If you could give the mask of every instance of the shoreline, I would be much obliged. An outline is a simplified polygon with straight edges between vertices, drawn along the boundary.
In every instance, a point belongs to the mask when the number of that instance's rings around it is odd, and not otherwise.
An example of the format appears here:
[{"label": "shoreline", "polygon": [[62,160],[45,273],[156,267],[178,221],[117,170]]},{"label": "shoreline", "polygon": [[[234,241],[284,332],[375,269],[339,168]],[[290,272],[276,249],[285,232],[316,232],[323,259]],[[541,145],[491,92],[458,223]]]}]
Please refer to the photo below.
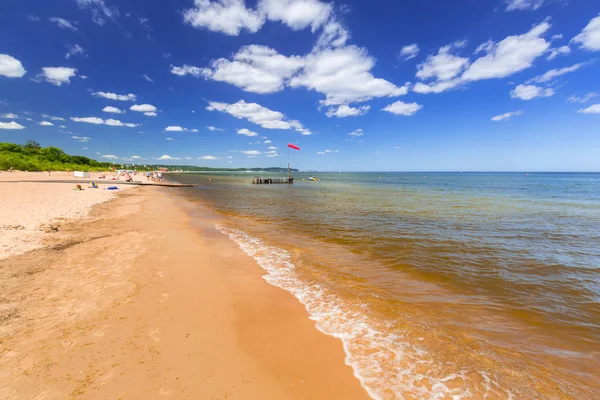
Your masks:
[{"label": "shoreline", "polygon": [[0,310],[0,397],[14,399],[35,397],[46,398],[223,398],[262,399],[266,398],[365,399],[369,397],[344,361],[345,355],[340,341],[319,332],[303,307],[292,295],[267,283],[257,263],[214,227],[218,217],[208,209],[188,202],[180,195],[170,196],[162,189],[142,186],[127,190],[115,199],[94,206],[88,218],[66,221],[45,247],[0,261],[0,269],[3,297]]}]

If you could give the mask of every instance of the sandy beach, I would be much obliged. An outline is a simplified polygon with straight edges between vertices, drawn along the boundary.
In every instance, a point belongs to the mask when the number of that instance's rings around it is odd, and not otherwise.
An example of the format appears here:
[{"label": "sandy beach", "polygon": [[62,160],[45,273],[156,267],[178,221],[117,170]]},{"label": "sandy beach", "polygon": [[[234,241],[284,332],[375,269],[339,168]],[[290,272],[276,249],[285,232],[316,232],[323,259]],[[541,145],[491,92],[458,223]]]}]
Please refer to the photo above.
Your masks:
[{"label": "sandy beach", "polygon": [[177,189],[134,187],[115,193],[101,190],[72,191],[72,184],[0,182],[3,203],[0,225],[24,227],[3,229],[0,265],[0,399],[122,398],[127,399],[173,398],[178,399],[329,399],[333,398],[364,399],[369,397],[344,361],[345,355],[340,341],[317,331],[302,305],[291,295],[266,283],[262,278],[264,271],[224,235],[215,229],[216,216],[202,205],[189,203],[177,196]]}]

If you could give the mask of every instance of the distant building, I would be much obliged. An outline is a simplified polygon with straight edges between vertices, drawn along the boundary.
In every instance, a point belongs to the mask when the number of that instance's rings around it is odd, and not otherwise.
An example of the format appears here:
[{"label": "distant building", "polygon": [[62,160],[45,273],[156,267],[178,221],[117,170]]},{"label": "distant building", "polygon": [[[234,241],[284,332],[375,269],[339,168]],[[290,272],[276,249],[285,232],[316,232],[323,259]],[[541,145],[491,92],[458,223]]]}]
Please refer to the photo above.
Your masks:
[{"label": "distant building", "polygon": [[162,167],[160,167],[159,170],[161,172],[168,172],[168,168]]}]

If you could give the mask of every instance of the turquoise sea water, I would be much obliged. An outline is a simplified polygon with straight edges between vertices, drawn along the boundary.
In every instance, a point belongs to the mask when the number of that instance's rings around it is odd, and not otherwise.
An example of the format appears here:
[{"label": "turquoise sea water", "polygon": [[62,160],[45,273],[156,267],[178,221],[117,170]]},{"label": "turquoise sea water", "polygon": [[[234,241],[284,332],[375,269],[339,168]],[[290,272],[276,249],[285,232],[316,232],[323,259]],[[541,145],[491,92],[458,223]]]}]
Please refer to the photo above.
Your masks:
[{"label": "turquoise sea water", "polygon": [[297,172],[295,185],[250,185],[253,174],[171,174],[175,181],[199,183],[203,186],[182,192],[188,197],[203,202],[224,217],[219,229],[237,243],[267,271],[266,280],[293,293],[305,305],[320,330],[343,339],[350,364],[373,398],[600,398],[600,173],[339,173],[319,174],[320,182],[303,181],[304,175]]}]

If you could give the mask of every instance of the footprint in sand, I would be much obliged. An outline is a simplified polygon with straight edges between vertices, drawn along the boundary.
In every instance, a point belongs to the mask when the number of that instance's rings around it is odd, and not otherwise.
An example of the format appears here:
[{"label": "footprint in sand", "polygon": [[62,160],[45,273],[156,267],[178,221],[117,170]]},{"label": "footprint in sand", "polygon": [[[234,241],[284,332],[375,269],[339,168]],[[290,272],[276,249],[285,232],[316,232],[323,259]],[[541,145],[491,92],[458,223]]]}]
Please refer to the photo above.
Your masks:
[{"label": "footprint in sand", "polygon": [[157,275],[161,278],[164,278],[164,271],[157,271]]},{"label": "footprint in sand", "polygon": [[166,302],[170,297],[170,294],[168,293],[164,293],[160,296],[162,297],[161,302],[162,303]]},{"label": "footprint in sand", "polygon": [[159,391],[159,396],[171,396],[171,389],[168,387],[164,387],[163,385]]},{"label": "footprint in sand", "polygon": [[158,328],[152,329],[154,330],[149,331],[149,335],[155,343],[160,341],[159,333],[160,329]]}]

